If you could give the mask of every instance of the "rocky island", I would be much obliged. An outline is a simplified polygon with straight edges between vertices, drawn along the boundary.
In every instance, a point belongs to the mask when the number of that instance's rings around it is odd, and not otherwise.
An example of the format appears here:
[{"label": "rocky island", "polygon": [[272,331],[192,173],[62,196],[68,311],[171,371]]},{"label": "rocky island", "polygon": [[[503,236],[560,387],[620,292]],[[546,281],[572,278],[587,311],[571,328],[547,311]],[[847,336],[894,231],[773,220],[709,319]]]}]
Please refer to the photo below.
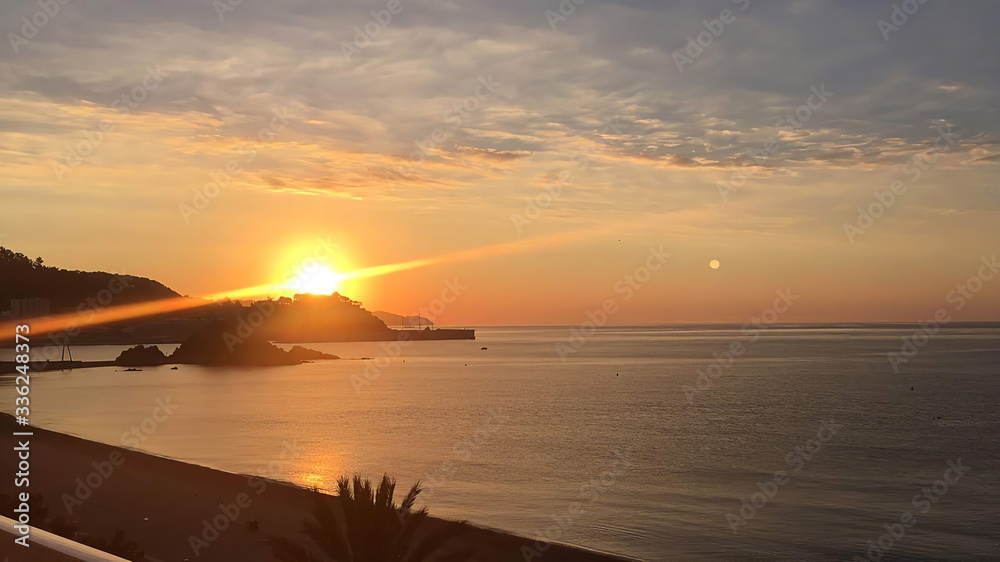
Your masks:
[{"label": "rocky island", "polygon": [[259,366],[296,365],[307,361],[339,359],[339,357],[298,346],[286,351],[269,342],[262,335],[252,334],[244,338],[239,337],[239,324],[228,322],[220,322],[201,331],[189,338],[168,357],[156,347],[139,345],[122,352],[115,361],[116,365],[133,367],[169,364],[191,364],[215,366]]}]

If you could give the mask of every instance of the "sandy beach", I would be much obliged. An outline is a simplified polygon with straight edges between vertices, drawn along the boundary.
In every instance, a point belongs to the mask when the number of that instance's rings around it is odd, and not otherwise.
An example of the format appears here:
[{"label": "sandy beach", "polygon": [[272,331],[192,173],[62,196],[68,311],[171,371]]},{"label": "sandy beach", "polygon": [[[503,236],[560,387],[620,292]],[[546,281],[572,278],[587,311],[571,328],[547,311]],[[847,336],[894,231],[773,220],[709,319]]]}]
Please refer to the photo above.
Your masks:
[{"label": "sandy beach", "polygon": [[[43,495],[49,518],[65,514],[78,523],[82,532],[109,538],[120,528],[128,540],[136,541],[151,561],[179,561],[188,560],[259,562],[275,560],[264,542],[267,536],[286,536],[307,545],[309,540],[299,533],[303,519],[309,515],[312,491],[284,483],[225,472],[90,441],[34,427],[30,445],[31,495]],[[490,529],[474,528],[468,539],[476,553],[475,559],[485,561],[523,561],[522,546],[537,548],[532,540]],[[606,561],[620,558],[552,544],[537,561]],[[17,426],[9,415],[1,414],[0,428],[6,436],[26,429]],[[13,479],[3,478],[0,494],[13,495]],[[15,546],[5,540],[0,553],[7,554]],[[257,531],[251,531],[246,523],[257,520]],[[210,522],[230,521],[217,527]],[[411,483],[400,483],[400,489]]]}]

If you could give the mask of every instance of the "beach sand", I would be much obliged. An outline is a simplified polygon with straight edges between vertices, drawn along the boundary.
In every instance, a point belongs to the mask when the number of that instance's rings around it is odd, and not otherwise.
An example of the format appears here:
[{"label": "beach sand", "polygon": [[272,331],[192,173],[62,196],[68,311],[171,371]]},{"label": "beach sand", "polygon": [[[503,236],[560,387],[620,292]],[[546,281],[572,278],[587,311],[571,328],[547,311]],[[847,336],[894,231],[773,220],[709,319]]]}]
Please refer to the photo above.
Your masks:
[{"label": "beach sand", "polygon": [[[82,532],[110,538],[117,527],[124,531],[126,539],[136,541],[151,561],[178,562],[185,560],[258,562],[275,560],[264,542],[267,536],[286,536],[304,545],[311,543],[299,532],[311,509],[313,492],[293,485],[239,475],[107,445],[37,428],[27,428],[35,433],[30,439],[30,494],[42,494],[50,516],[67,515],[78,523]],[[467,539],[475,550],[475,559],[485,561],[523,561],[522,546],[534,547],[534,541],[495,530],[474,528]],[[607,561],[624,559],[553,544],[537,561]],[[195,554],[192,537],[203,538],[207,522],[225,515],[219,504],[244,504],[238,516]],[[0,414],[0,430],[9,444],[13,431],[25,431],[8,414]],[[65,498],[88,495],[81,485],[89,479],[97,485],[81,504],[72,499],[72,514],[65,508]],[[0,478],[0,494],[14,495],[13,477]],[[4,474],[11,476],[15,473],[10,449],[6,447],[3,465]],[[246,522],[257,520],[260,528],[255,532],[248,530]],[[14,545],[5,539],[0,554],[7,554]],[[114,470],[104,478],[97,467]],[[374,479],[382,475],[364,475]]]}]

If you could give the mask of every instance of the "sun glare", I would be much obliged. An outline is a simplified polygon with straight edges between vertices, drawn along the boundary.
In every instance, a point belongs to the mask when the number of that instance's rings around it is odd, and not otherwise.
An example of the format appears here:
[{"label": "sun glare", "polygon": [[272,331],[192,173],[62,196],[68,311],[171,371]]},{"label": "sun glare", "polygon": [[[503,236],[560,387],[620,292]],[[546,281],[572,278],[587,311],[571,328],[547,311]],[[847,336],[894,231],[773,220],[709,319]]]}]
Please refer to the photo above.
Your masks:
[{"label": "sun glare", "polygon": [[288,283],[288,287],[298,293],[307,293],[323,295],[329,295],[337,291],[339,284],[343,277],[326,264],[311,262],[306,262],[298,269],[295,277]]}]

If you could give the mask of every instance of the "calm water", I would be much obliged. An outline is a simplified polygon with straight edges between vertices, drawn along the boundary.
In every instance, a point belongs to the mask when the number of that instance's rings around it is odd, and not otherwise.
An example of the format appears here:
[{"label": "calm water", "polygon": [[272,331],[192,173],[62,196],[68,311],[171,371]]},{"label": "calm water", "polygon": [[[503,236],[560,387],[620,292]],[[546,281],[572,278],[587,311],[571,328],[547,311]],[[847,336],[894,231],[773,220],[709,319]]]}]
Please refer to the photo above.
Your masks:
[{"label": "calm water", "polygon": [[[555,344],[569,340],[569,328],[479,329],[477,342],[413,342],[395,356],[376,343],[310,345],[343,357],[384,359],[339,361],[261,369],[149,368],[135,374],[107,368],[33,376],[33,421],[40,426],[118,445],[124,432],[150,415],[157,399],[168,399],[178,410],[141,442],[143,450],[230,471],[261,473],[293,482],[330,488],[340,474],[395,475],[403,487],[420,478],[429,486],[424,497],[433,514],[643,559],[749,556],[842,559],[860,555],[908,510],[917,518],[891,546],[889,557],[1000,556],[1000,407],[1000,329],[946,329],[895,374],[884,353],[899,350],[900,338],[913,330],[832,329],[772,329],[754,343],[732,329],[602,328],[562,363]],[[746,343],[746,354],[718,372],[689,403],[684,391],[734,340]],[[753,501],[759,482],[774,495],[733,531],[726,515],[739,516],[742,498]],[[74,358],[112,358],[122,347],[74,348]],[[969,470],[946,488],[933,486],[958,459]],[[0,404],[12,411],[11,380],[0,380]],[[379,375],[358,392],[353,383],[366,371]],[[838,428],[836,435],[818,431],[830,417]],[[778,470],[788,474],[781,486],[769,484]],[[913,499],[926,487],[935,503]]]}]

